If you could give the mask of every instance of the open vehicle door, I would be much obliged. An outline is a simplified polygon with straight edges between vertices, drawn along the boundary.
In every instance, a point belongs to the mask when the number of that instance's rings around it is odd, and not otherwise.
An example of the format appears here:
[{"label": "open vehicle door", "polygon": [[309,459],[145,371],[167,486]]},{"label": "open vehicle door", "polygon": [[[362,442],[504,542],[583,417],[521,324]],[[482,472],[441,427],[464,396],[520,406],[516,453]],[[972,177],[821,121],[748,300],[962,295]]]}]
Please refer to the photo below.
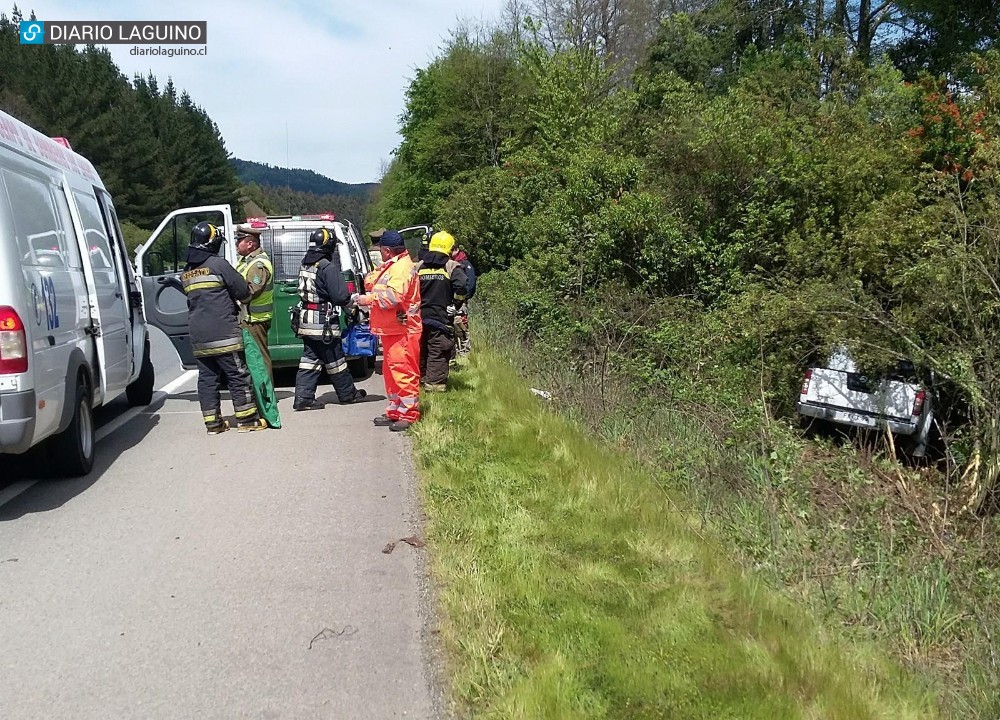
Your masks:
[{"label": "open vehicle door", "polygon": [[413,260],[416,261],[422,244],[426,244],[429,240],[434,231],[432,227],[428,225],[420,225],[404,228],[398,231],[403,238],[405,246]]},{"label": "open vehicle door", "polygon": [[231,208],[228,204],[179,209],[171,212],[160,224],[148,240],[136,250],[136,272],[139,278],[146,321],[164,332],[172,342],[185,369],[196,367],[189,335],[187,300],[182,288],[180,277],[185,265],[185,256],[189,246],[191,229],[198,223],[204,221],[214,224],[224,232],[226,238],[219,253],[235,266],[236,256]]}]

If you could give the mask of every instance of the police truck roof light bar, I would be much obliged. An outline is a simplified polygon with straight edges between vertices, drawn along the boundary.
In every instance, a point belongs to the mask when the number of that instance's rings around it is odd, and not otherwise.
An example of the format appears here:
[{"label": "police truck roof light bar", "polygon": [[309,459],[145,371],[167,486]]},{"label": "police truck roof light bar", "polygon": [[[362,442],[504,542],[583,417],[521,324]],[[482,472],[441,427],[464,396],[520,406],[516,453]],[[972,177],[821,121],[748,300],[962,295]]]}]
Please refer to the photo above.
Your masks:
[{"label": "police truck roof light bar", "polygon": [[324,212],[315,214],[273,216],[253,216],[246,219],[246,223],[257,223],[255,222],[265,223],[263,227],[267,227],[266,223],[269,222],[284,220],[295,221],[312,221],[335,222],[335,215],[333,212]]}]

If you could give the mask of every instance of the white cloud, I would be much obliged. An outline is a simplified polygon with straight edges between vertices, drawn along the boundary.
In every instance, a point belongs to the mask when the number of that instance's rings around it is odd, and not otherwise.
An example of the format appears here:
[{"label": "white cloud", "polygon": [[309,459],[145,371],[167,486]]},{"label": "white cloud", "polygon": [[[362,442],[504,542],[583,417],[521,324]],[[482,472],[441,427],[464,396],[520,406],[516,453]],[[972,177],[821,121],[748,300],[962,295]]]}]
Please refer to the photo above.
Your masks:
[{"label": "white cloud", "polygon": [[168,5],[161,2],[101,2],[94,0],[36,0],[36,5],[21,4],[26,15],[32,8],[39,20],[205,20],[208,24],[207,57],[133,57],[128,45],[108,45],[114,60],[125,75],[154,73],[162,87],[168,77],[209,113],[220,129],[229,151],[236,157],[275,165],[307,168],[344,182],[376,181],[380,164],[399,143],[398,119],[404,108],[404,92],[416,68],[426,66],[460,19],[493,21],[499,17],[504,0],[371,0],[361,3],[307,0],[285,3],[263,0],[249,0],[237,3],[176,0]]}]

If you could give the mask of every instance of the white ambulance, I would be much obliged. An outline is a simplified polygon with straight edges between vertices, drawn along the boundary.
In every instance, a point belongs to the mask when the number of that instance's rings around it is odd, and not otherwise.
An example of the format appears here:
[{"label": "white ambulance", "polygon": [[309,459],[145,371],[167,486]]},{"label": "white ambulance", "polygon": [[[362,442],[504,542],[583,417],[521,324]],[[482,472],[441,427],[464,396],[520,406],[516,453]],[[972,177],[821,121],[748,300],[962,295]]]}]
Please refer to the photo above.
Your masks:
[{"label": "white ambulance", "polygon": [[154,374],[139,290],[127,253],[113,203],[92,164],[71,149],[64,139],[51,139],[0,111],[0,454],[21,454],[45,441],[59,475],[83,475],[90,471],[94,462],[95,436],[93,409],[125,394],[132,405],[148,404],[152,398]]}]

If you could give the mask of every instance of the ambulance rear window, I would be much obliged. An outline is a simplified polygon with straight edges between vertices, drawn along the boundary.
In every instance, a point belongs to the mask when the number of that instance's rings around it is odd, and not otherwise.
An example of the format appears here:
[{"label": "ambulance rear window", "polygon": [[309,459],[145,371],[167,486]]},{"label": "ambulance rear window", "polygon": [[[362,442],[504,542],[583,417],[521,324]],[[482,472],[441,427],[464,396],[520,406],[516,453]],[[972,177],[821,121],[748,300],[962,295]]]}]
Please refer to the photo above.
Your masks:
[{"label": "ambulance rear window", "polygon": [[19,209],[13,217],[17,245],[22,265],[50,269],[66,269],[68,256],[65,237],[58,222],[51,192],[46,182],[38,178],[4,169],[2,173],[3,185],[11,208]]}]

